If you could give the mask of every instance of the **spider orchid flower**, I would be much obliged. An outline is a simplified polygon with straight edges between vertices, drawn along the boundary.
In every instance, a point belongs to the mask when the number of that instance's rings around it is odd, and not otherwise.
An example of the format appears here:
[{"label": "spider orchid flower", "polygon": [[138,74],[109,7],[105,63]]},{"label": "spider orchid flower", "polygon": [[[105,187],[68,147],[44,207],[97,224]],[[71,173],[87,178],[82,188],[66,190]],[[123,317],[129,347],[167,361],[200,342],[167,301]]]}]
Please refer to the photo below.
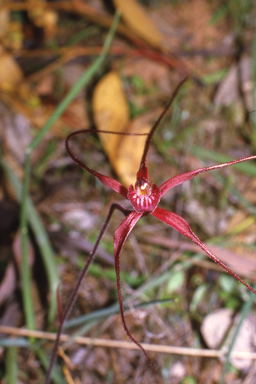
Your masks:
[{"label": "spider orchid flower", "polygon": [[209,257],[220,265],[229,273],[247,287],[251,291],[256,294],[256,291],[216,257],[198,237],[193,232],[187,221],[178,215],[162,208],[158,206],[161,197],[171,189],[195,177],[200,173],[218,169],[249,160],[256,159],[256,156],[246,157],[220,164],[206,167],[180,174],[169,179],[159,186],[150,183],[146,163],[148,151],[155,131],[166,112],[172,103],[179,90],[186,80],[185,78],[178,86],[168,104],[148,134],[139,170],[137,173],[137,179],[135,186],[130,185],[128,189],[117,181],[91,169],[81,162],[71,151],[69,147],[69,142],[70,138],[79,133],[88,133],[93,132],[90,130],[71,133],[66,141],[67,150],[72,159],[80,166],[87,171],[98,178],[101,182],[131,202],[132,210],[128,211],[118,208],[127,216],[116,230],[114,236],[114,247],[115,267],[117,279],[117,286],[120,311],[124,328],[131,340],[143,351],[151,366],[155,370],[154,366],[143,347],[140,344],[131,334],[128,329],[125,318],[121,291],[120,272],[120,256],[127,237],[139,219],[142,217],[150,214],[168,225],[197,244]]}]

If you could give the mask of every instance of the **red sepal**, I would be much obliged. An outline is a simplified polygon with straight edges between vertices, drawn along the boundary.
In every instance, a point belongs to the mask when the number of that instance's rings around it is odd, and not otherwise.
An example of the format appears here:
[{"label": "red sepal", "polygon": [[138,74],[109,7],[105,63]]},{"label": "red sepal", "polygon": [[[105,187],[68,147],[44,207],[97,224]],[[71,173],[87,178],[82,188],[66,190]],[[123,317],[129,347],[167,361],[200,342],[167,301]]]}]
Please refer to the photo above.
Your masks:
[{"label": "red sepal", "polygon": [[186,181],[191,179],[201,172],[204,172],[217,169],[222,168],[238,163],[256,158],[256,156],[249,156],[251,157],[247,157],[221,164],[202,168],[198,169],[194,171],[187,172],[176,176],[168,180],[162,184],[159,188],[162,197],[169,189],[170,189]]},{"label": "red sepal", "polygon": [[251,291],[256,294],[256,291],[248,284],[244,281],[229,268],[216,257],[206,246],[193,232],[191,228],[187,222],[183,218],[176,214],[168,211],[164,209],[157,207],[152,214],[153,215],[182,234],[187,237],[195,243],[214,261],[220,265],[229,273],[247,287]]},{"label": "red sepal", "polygon": [[147,180],[147,181],[149,180],[148,177],[148,170],[145,164],[142,164],[138,172],[137,173],[137,180],[141,178],[143,178]]},{"label": "red sepal", "polygon": [[82,131],[78,131],[71,133],[66,139],[66,143],[65,141],[67,151],[69,155],[73,160],[76,164],[77,164],[83,169],[87,171],[96,177],[105,185],[109,187],[116,192],[120,194],[124,197],[127,198],[127,193],[128,191],[126,187],[125,187],[117,181],[94,170],[90,168],[80,160],[79,160],[75,154],[71,151],[69,142],[71,138],[77,135],[81,134],[94,133],[98,131],[92,130],[80,130]]},{"label": "red sepal", "polygon": [[137,213],[139,212],[133,211],[125,218],[125,219],[120,225],[115,232],[114,237],[114,249],[115,261],[118,258],[122,250],[124,244],[130,232],[136,223],[143,214],[143,212]]}]

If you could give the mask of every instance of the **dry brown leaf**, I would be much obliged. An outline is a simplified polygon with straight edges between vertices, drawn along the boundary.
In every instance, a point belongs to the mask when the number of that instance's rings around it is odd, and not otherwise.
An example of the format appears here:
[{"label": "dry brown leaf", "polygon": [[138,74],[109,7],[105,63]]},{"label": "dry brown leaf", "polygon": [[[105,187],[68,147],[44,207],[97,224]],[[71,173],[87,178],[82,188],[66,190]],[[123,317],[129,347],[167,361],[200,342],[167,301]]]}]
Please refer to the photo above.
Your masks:
[{"label": "dry brown leaf", "polygon": [[151,19],[147,15],[141,6],[134,0],[113,0],[114,3],[117,9],[121,11],[121,16],[125,22],[137,36],[141,38],[155,48],[162,49],[162,44],[163,38],[161,34]]},{"label": "dry brown leaf", "polygon": [[[98,130],[105,130],[117,132],[125,132],[129,120],[129,110],[127,101],[123,90],[121,81],[119,76],[116,72],[112,71],[102,78],[95,88],[92,101],[94,118]],[[99,134],[104,148],[113,166],[115,167],[115,162],[118,145],[123,136],[104,134]]]},{"label": "dry brown leaf", "polygon": [[45,0],[27,0],[28,8],[28,15],[29,17],[38,28],[43,27],[43,23],[45,10]]},{"label": "dry brown leaf", "polygon": [[221,347],[221,344],[224,340],[226,334],[232,322],[233,312],[231,309],[226,308],[222,308],[209,314],[205,317],[201,326],[201,332],[204,339],[208,347],[212,349],[216,349]]},{"label": "dry brown leaf", "polygon": [[3,53],[0,57],[0,89],[6,91],[14,91],[18,84],[22,81],[23,77],[23,74],[21,69],[12,56],[7,53]]},{"label": "dry brown leaf", "polygon": [[9,51],[19,50],[22,48],[24,37],[23,28],[23,24],[19,21],[13,21],[8,23],[8,27],[5,34],[2,39],[3,44],[5,48]]},{"label": "dry brown leaf", "polygon": [[[144,115],[137,118],[129,125],[129,114],[128,105],[122,87],[121,80],[116,72],[110,72],[98,83],[95,89],[93,97],[93,105],[94,117],[96,125],[99,130],[105,130],[118,132],[135,133],[148,133],[151,127],[148,123],[151,115]],[[144,147],[146,136],[123,136],[98,133],[103,145],[113,167],[123,183],[127,186],[135,183],[136,177]]]},{"label": "dry brown leaf", "polygon": [[[228,349],[230,342],[233,337],[233,333],[237,330],[237,325],[240,320],[240,315],[236,316],[234,320],[232,320],[233,314],[232,310],[226,308],[222,308],[209,314],[205,317],[201,327],[202,335],[207,345],[212,349],[220,348],[221,344],[224,342],[223,348]],[[233,352],[240,351],[252,353],[255,348],[255,318],[248,316],[244,320],[232,350]],[[236,359],[231,357],[232,364],[238,369],[247,370],[252,363],[250,359]],[[226,338],[229,328],[233,323],[233,329]]]},{"label": "dry brown leaf", "polygon": [[[0,11],[0,38],[3,38],[6,33],[10,19],[10,12],[7,10],[3,8]],[[3,6],[3,0],[1,0],[0,3],[1,6]]]},{"label": "dry brown leaf", "polygon": [[[145,143],[146,136],[122,136],[122,140],[120,141],[117,153],[117,157],[115,159],[115,168],[116,172],[122,181],[127,187],[132,184],[134,185],[136,181],[136,175],[138,171]],[[127,130],[127,132],[132,133],[147,133],[151,130],[151,125],[144,123],[145,117],[142,115],[132,121]]]}]

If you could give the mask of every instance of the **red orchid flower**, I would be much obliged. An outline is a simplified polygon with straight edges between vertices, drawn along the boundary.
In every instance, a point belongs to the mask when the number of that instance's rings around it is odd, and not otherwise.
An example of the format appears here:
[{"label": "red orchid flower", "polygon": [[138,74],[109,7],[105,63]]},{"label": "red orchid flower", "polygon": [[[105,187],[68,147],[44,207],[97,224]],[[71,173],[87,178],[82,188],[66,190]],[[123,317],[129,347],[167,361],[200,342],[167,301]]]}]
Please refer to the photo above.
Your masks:
[{"label": "red orchid flower", "polygon": [[[215,256],[199,239],[193,232],[190,226],[183,218],[176,214],[159,207],[158,205],[162,196],[171,189],[184,182],[193,178],[200,173],[226,167],[238,163],[256,158],[256,156],[247,157],[221,164],[197,169],[197,170],[187,172],[171,178],[166,181],[159,187],[155,184],[149,183],[148,170],[146,164],[148,151],[155,131],[166,112],[171,105],[179,90],[186,80],[185,78],[177,87],[172,96],[171,99],[149,133],[146,142],[139,170],[137,174],[137,180],[134,188],[131,184],[128,189],[115,180],[91,169],[81,162],[72,152],[69,146],[70,139],[76,135],[82,133],[91,133],[96,131],[90,130],[78,131],[69,135],[66,140],[66,148],[71,158],[81,167],[99,179],[104,184],[131,202],[132,210],[127,210],[118,204],[113,204],[110,209],[109,213],[92,252],[77,282],[76,287],[71,297],[68,305],[61,319],[58,334],[57,345],[54,352],[56,355],[59,337],[62,330],[64,321],[67,319],[78,293],[81,282],[87,272],[88,268],[91,263],[112,215],[115,209],[120,210],[126,217],[114,233],[114,249],[115,265],[117,280],[117,287],[120,312],[124,328],[129,337],[144,353],[151,367],[155,370],[153,363],[142,346],[130,333],[125,320],[121,290],[120,271],[120,256],[125,242],[129,234],[139,219],[143,216],[151,214],[168,225],[187,237],[203,249],[206,254],[214,261],[220,265],[229,273],[243,284],[251,291],[256,294],[255,290],[238,276]],[[51,363],[53,365],[55,358],[54,356]],[[116,132],[104,132],[116,134]]]}]

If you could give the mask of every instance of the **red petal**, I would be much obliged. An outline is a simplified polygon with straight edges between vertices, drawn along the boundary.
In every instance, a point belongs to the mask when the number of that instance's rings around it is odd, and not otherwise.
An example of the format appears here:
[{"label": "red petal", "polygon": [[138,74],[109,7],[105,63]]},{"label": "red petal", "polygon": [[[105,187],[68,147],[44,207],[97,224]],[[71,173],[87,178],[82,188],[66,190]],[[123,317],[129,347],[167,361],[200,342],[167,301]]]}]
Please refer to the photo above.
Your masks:
[{"label": "red petal", "polygon": [[207,248],[205,244],[201,242],[199,238],[195,235],[187,222],[183,218],[176,214],[160,208],[158,206],[152,214],[153,215],[162,221],[190,239],[204,250],[205,253],[214,261],[220,265],[229,273],[247,287],[251,291],[256,294],[256,292],[250,285],[245,282],[223,263]]},{"label": "red petal", "polygon": [[221,164],[202,168],[198,169],[194,171],[187,172],[174,177],[168,180],[159,187],[161,195],[165,194],[168,190],[186,181],[191,179],[201,172],[203,172],[216,169],[221,168],[232,165],[238,163],[256,158],[256,156],[249,156],[251,157],[247,157]]}]

